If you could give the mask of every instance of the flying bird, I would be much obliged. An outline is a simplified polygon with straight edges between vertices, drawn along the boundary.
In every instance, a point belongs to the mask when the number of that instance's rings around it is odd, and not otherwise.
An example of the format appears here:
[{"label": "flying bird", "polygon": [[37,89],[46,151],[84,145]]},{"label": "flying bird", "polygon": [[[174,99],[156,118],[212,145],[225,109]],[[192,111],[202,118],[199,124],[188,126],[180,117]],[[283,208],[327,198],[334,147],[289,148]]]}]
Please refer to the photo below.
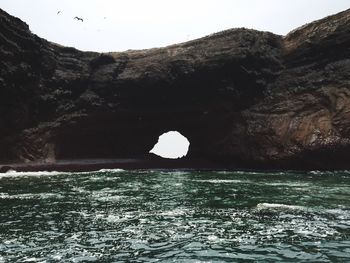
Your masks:
[{"label": "flying bird", "polygon": [[57,14],[58,15],[62,12],[60,11],[58,11]]},{"label": "flying bird", "polygon": [[76,16],[76,17],[73,18],[75,19],[82,22],[85,21],[81,18]]}]

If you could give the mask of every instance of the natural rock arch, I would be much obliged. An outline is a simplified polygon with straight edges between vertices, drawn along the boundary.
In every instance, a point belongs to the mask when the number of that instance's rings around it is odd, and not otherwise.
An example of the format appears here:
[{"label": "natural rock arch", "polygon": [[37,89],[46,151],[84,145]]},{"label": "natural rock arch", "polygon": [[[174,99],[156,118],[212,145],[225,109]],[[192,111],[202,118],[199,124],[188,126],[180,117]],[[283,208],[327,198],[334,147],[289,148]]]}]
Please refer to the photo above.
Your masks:
[{"label": "natural rock arch", "polygon": [[184,133],[192,144],[187,158],[197,157],[217,160],[232,168],[323,169],[350,169],[350,95],[349,90],[350,60],[350,10],[314,22],[293,31],[284,37],[267,32],[244,29],[227,30],[199,39],[162,48],[101,54],[94,52],[85,52],[51,43],[32,34],[26,24],[0,10],[1,49],[0,56],[0,162],[6,163],[52,160],[64,158],[119,158],[147,154],[161,132],[175,129]]}]

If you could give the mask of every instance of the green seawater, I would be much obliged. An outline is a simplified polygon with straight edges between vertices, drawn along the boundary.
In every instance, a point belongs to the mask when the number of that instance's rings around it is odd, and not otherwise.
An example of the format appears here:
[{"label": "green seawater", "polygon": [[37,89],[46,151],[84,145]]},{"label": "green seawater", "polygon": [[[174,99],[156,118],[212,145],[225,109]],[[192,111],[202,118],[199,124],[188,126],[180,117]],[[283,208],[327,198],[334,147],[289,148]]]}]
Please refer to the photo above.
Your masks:
[{"label": "green seawater", "polygon": [[138,171],[107,170],[90,173],[14,173],[0,174],[0,262],[350,262],[350,172],[282,172],[278,173],[179,171]]}]

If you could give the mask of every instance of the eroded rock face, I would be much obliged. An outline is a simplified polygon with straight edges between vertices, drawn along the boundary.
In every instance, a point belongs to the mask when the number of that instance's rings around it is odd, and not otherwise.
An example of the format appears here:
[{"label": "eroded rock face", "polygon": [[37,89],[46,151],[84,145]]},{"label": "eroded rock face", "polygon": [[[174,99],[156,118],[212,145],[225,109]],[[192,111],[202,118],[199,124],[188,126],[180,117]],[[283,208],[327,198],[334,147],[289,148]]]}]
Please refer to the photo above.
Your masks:
[{"label": "eroded rock face", "polygon": [[159,135],[170,130],[177,130],[186,136],[191,143],[188,158],[207,158],[221,162],[228,167],[236,168],[333,169],[350,168],[350,9],[341,13],[312,23],[295,30],[284,37],[265,32],[243,29],[228,30],[196,40],[163,48],[102,54],[90,52],[83,52],[51,43],[32,34],[25,23],[0,10],[0,162],[51,161],[74,158],[122,158],[146,155],[157,141]]}]

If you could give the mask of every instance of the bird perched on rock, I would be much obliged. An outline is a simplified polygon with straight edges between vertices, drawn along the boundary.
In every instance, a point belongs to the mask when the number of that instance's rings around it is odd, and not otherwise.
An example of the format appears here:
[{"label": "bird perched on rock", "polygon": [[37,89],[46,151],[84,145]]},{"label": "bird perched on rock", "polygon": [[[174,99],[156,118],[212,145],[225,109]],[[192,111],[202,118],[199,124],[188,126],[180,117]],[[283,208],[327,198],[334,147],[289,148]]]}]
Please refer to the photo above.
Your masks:
[{"label": "bird perched on rock", "polygon": [[73,18],[75,19],[82,22],[85,21],[83,19],[76,16],[76,17]]}]

